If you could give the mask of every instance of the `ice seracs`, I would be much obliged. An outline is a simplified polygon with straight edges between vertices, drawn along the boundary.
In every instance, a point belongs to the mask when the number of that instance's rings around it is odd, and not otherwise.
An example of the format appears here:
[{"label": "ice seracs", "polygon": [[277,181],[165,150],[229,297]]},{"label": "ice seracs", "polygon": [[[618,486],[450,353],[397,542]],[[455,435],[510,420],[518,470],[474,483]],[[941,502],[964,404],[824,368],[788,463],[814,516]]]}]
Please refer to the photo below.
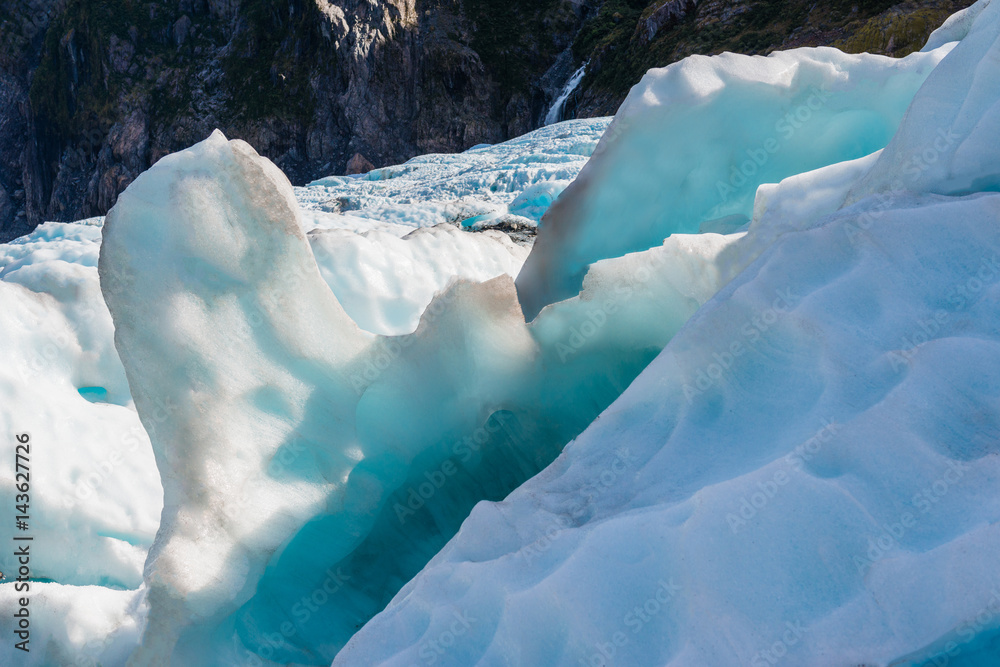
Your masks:
[{"label": "ice seracs", "polygon": [[434,154],[416,157],[403,164],[378,169],[360,177],[327,177],[295,190],[303,209],[303,222],[308,229],[333,225],[359,230],[371,225],[383,229],[389,226],[396,230],[450,223],[480,227],[502,223],[535,226],[551,199],[540,209],[537,197],[530,209],[518,201],[523,193],[535,188],[558,192],[581,171],[610,122],[609,117],[569,121],[546,127],[500,144],[476,146],[460,154]]},{"label": "ice seracs", "polygon": [[[0,382],[6,389],[0,420],[9,431],[25,428],[45,446],[35,454],[36,465],[52,473],[33,483],[34,538],[38,548],[32,562],[34,575],[53,581],[34,589],[33,664],[56,664],[85,659],[120,665],[137,644],[148,606],[142,582],[143,563],[160,521],[163,494],[148,436],[135,411],[126,377],[114,345],[114,328],[100,291],[97,267],[103,219],[74,224],[44,224],[32,234],[0,248],[0,337],[9,356],[0,370]],[[352,318],[373,334],[411,333],[431,299],[456,279],[488,280],[500,275],[515,276],[528,250],[498,232],[467,233],[449,225],[421,229],[357,216],[333,214],[309,207],[309,188],[299,189],[297,221],[305,232],[322,277]],[[475,150],[461,168],[466,172],[454,191],[473,198],[489,190],[507,159],[523,156],[524,170],[513,169],[503,197],[516,199],[521,184],[537,177],[536,194],[521,199],[519,214],[538,216],[565,180],[548,181],[543,161],[553,159],[553,176],[571,178],[590,152],[606,120],[597,120],[505,146]],[[469,509],[458,503],[452,511],[452,526],[436,533],[422,554],[388,590],[396,590],[455,531]],[[352,378],[364,383],[382,373],[382,364],[400,349],[387,338]],[[534,462],[528,469],[502,481],[488,492],[499,498],[543,465]],[[156,424],[171,416],[172,402],[149,415]],[[353,628],[385,603],[375,601],[370,609],[349,621]],[[0,648],[0,660],[23,658],[7,644]],[[0,593],[14,604],[19,594],[4,581]],[[12,484],[0,487],[0,495],[13,503],[16,492]],[[277,467],[298,452],[294,447],[279,456]],[[12,553],[3,558],[5,572],[14,570]],[[207,243],[229,244],[226,232]],[[495,476],[485,475],[476,485],[493,484]],[[411,513],[404,488],[400,507]],[[423,188],[417,178],[408,187]]]}]

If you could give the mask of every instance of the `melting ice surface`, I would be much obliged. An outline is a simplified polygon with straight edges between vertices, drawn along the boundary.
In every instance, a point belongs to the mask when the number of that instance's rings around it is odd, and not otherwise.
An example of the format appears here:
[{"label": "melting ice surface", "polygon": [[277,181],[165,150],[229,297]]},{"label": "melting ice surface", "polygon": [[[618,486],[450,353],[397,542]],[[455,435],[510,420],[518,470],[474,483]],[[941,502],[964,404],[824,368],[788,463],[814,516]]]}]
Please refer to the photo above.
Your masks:
[{"label": "melting ice surface", "polygon": [[[0,250],[0,328],[12,362],[0,368],[0,419],[8,432],[30,430],[48,475],[36,481],[38,574],[54,583],[33,584],[33,663],[172,664],[413,664],[926,665],[995,665],[1000,612],[998,453],[1000,438],[1000,226],[1000,102],[1000,6],[982,0],[933,35],[925,52],[900,61],[810,48],[764,58],[695,59],[648,74],[615,119],[583,173],[546,216],[516,294],[512,280],[527,250],[502,236],[428,225],[485,216],[536,220],[584,161],[573,134],[592,147],[607,121],[563,123],[500,146],[414,160],[395,172],[323,181],[296,192],[272,164],[220,135],[160,162],[132,185],[104,224],[45,225]],[[728,118],[735,99],[758,112],[713,136],[697,118]],[[803,108],[813,112],[777,151],[769,142],[779,122]],[[732,180],[750,158],[761,173]],[[14,489],[4,480],[0,500],[12,504]]]},{"label": "melting ice surface", "polygon": [[597,149],[601,159],[590,161],[543,222],[550,230],[540,237],[516,283],[527,318],[531,319],[546,305],[575,295],[589,266],[599,260],[648,249],[672,233],[736,230],[749,221],[758,187],[827,165],[860,158],[882,148],[893,135],[915,92],[950,47],[945,47],[899,59],[864,54],[849,55],[832,48],[799,49],[758,58],[729,54],[713,57],[695,56],[661,70],[652,70],[630,92]]},{"label": "melting ice surface", "polygon": [[[245,144],[215,133],[208,141],[159,161],[124,193],[105,222],[100,264],[101,285],[116,325],[116,343],[164,481],[164,513],[144,571],[149,611],[136,661],[156,663],[167,656],[188,666],[261,655],[278,663],[324,664],[445,544],[478,500],[499,500],[542,469],[616,397],[719,285],[711,260],[729,241],[719,235],[672,239],[642,259],[643,278],[632,276],[633,257],[615,260],[597,272],[580,297],[556,305],[529,327],[524,323],[511,276],[504,274],[485,282],[456,281],[434,298],[413,334],[378,337],[357,327],[324,281],[304,233],[291,187],[280,172]],[[165,404],[173,414],[164,422],[146,419]]]}]

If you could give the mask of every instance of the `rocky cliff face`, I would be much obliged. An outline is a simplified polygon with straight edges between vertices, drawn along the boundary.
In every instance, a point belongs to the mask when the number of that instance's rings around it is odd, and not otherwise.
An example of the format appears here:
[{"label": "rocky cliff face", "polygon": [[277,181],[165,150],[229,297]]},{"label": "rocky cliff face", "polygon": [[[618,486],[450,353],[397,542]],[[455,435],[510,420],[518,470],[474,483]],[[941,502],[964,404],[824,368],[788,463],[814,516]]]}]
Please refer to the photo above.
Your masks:
[{"label": "rocky cliff face", "polygon": [[551,94],[541,82],[561,53],[567,54],[587,5],[567,0],[510,0],[499,6],[486,0],[337,0],[0,0],[0,237],[12,238],[46,219],[67,220],[103,214],[137,175],[163,155],[200,141],[215,128],[249,142],[274,161],[296,182],[346,171],[348,160],[357,153],[377,165],[400,162],[420,153],[461,150],[475,144],[497,142],[535,128],[544,116]]},{"label": "rocky cliff face", "polygon": [[381,166],[429,152],[451,152],[520,135],[540,125],[563,83],[582,62],[590,62],[583,84],[566,106],[566,117],[611,114],[644,71],[695,53],[734,51],[763,54],[775,48],[826,44],[899,55],[914,49],[950,13],[972,1],[910,0],[894,7],[892,0],[837,0],[819,4],[797,0],[311,0],[0,0],[0,241],[22,235],[43,220],[72,220],[105,213],[128,184],[160,157],[200,141],[217,127],[230,137],[247,140],[298,183],[348,170],[348,162]]}]

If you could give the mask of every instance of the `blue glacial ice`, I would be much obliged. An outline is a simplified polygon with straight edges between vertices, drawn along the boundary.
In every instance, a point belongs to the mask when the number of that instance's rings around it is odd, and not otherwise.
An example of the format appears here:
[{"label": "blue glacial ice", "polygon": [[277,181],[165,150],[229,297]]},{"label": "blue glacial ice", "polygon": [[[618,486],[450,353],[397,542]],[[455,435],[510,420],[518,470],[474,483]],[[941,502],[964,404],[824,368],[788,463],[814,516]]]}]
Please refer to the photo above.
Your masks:
[{"label": "blue glacial ice", "polygon": [[748,233],[722,251],[715,261],[733,279],[690,320],[624,394],[547,468],[500,503],[480,503],[457,535],[340,653],[335,664],[522,664],[611,665],[997,665],[1000,621],[1000,501],[995,492],[1000,469],[1000,254],[1000,200],[994,178],[1000,147],[986,132],[1000,117],[999,5],[981,2],[955,48],[917,93],[899,131],[882,153],[802,174],[760,189]]},{"label": "blue glacial ice", "polygon": [[892,137],[915,92],[952,45],[948,43],[935,50],[898,59],[863,54],[850,56],[832,48],[800,49],[753,58],[729,53],[713,57],[693,56],[671,66],[650,72],[632,89],[595,151],[600,158],[591,160],[543,220],[548,232],[539,238],[516,283],[529,321],[546,305],[576,295],[588,266],[599,260],[658,246],[667,235],[736,227],[750,219],[757,187],[806,171],[862,157],[884,147]]}]

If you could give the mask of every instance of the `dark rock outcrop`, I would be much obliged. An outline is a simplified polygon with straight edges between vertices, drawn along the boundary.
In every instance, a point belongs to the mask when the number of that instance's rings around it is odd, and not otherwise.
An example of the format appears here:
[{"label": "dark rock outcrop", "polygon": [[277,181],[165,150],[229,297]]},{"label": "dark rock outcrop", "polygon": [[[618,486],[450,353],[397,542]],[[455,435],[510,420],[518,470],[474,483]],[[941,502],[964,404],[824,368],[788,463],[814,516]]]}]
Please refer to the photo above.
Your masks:
[{"label": "dark rock outcrop", "polygon": [[350,157],[360,152],[376,165],[398,163],[420,153],[459,151],[478,143],[495,143],[535,128],[544,116],[551,96],[536,83],[571,44],[586,6],[575,0],[511,0],[501,4],[481,0],[0,0],[0,217],[0,241],[15,237],[45,220],[71,220],[105,213],[128,184],[160,157],[201,140],[217,127],[232,138],[245,139],[299,183],[341,171]]},{"label": "dark rock outcrop", "polygon": [[639,38],[647,43],[653,41],[662,28],[668,24],[677,22],[685,17],[696,7],[698,0],[667,0],[654,10],[650,15],[643,19],[640,25]]},{"label": "dark rock outcrop", "polygon": [[359,153],[356,153],[348,162],[346,166],[345,173],[347,175],[365,174],[376,168],[369,160]]}]

